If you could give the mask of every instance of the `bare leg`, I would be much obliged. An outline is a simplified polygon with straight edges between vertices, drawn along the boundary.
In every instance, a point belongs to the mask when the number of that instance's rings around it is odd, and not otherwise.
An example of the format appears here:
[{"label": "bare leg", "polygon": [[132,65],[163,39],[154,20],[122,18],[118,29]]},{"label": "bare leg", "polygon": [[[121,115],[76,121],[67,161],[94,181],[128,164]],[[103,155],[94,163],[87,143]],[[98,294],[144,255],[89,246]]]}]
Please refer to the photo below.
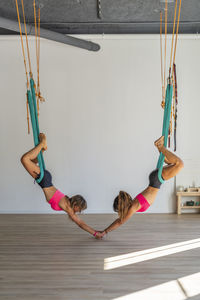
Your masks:
[{"label": "bare leg", "polygon": [[39,139],[40,137],[40,142],[37,146],[26,153],[22,156],[21,161],[23,165],[30,175],[34,178],[35,178],[39,175],[40,171],[40,169],[38,165],[36,164],[37,160],[37,157],[41,150],[46,150],[47,148],[46,138],[44,134],[40,134]]},{"label": "bare leg", "polygon": [[168,150],[164,147],[164,138],[162,135],[162,137],[158,139],[155,143],[155,145],[158,149],[160,153],[161,151],[165,157],[168,164],[168,166],[164,167],[162,172],[162,176],[164,180],[168,180],[173,177],[176,176],[183,167],[184,165],[182,160],[177,156],[173,153]]},{"label": "bare leg", "polygon": [[167,165],[168,165],[172,164],[167,160],[166,155],[164,161]]},{"label": "bare leg", "polygon": [[[32,162],[36,164],[38,163],[38,158],[37,157],[33,159],[32,158]],[[41,149],[42,153],[46,150],[42,149],[42,151]]]}]

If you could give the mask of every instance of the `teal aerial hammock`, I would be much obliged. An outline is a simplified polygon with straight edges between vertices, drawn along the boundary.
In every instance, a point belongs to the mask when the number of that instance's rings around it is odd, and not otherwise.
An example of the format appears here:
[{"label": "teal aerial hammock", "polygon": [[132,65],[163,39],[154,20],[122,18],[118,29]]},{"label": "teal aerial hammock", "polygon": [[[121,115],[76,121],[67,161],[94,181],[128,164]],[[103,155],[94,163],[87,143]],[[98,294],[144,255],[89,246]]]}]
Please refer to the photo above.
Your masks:
[{"label": "teal aerial hammock", "polygon": [[[37,28],[36,15],[35,0],[33,1],[34,7],[35,25],[36,45],[37,67],[38,78],[37,85],[37,95],[35,89],[35,85],[31,68],[30,52],[29,50],[27,34],[25,17],[23,0],[21,0],[23,15],[24,21],[24,25],[26,36],[26,40],[27,52],[29,64],[29,68],[30,84],[29,82],[27,66],[22,35],[21,25],[18,4],[19,1],[15,0],[16,4],[17,13],[20,33],[21,42],[24,61],[25,70],[27,82],[27,110],[28,130],[30,134],[29,118],[29,114],[28,109],[29,108],[33,133],[34,143],[36,147],[39,143],[39,134],[40,134],[38,117],[39,109],[39,100],[44,101],[44,97],[41,97],[39,79],[39,54],[40,46],[39,42],[40,42],[39,38],[40,26],[40,7],[38,10],[38,31]],[[39,184],[42,180],[44,175],[45,165],[43,155],[41,150],[38,156],[38,161],[40,169],[40,175],[36,180]],[[37,105],[36,102],[36,95],[37,97]]]},{"label": "teal aerial hammock", "polygon": [[[172,99],[173,93],[173,88],[172,84],[168,83],[166,90],[165,101],[164,115],[163,122],[162,136],[164,136],[164,145],[166,148],[167,144],[169,131],[169,129],[171,114]],[[164,164],[165,157],[162,152],[160,154],[157,165],[158,173],[158,177],[161,183],[164,183],[164,181],[162,177],[163,164]]]},{"label": "teal aerial hammock", "polygon": [[[30,82],[31,90],[27,90],[27,95],[29,108],[31,119],[33,133],[34,143],[36,147],[39,143],[39,135],[40,131],[39,128],[38,115],[37,111],[36,98],[34,85],[34,81],[31,77]],[[40,152],[38,156],[38,161],[40,169],[40,174],[39,178],[36,179],[37,183],[40,183],[43,178],[44,174],[45,166],[44,160],[42,152]]]},{"label": "teal aerial hammock", "polygon": [[[170,126],[171,117],[174,116],[175,120],[177,119],[177,105],[176,107],[176,111],[174,111],[174,105],[172,105],[173,95],[173,87],[176,94],[177,94],[176,83],[175,62],[176,50],[177,46],[178,34],[180,20],[181,6],[182,0],[179,0],[179,9],[178,6],[178,0],[176,0],[175,7],[174,16],[174,20],[172,38],[171,52],[169,70],[169,75],[167,87],[165,92],[166,72],[166,54],[167,32],[167,24],[168,4],[168,0],[165,0],[165,55],[164,59],[165,67],[163,73],[163,68],[162,64],[163,60],[162,55],[162,12],[160,12],[160,33],[161,55],[161,70],[162,92],[162,107],[164,107],[164,116],[163,121],[162,136],[164,136],[164,146],[167,147],[168,136],[172,133],[172,129]],[[159,182],[164,183],[162,176],[163,165],[164,163],[165,157],[161,152],[157,164]],[[175,30],[176,32],[175,45],[174,42]],[[176,121],[175,123],[174,132],[176,129]],[[175,140],[175,149],[176,147],[176,138]],[[177,26],[176,23],[176,17],[177,19]],[[165,99],[164,98],[164,91],[165,93]],[[177,14],[177,9],[178,11],[178,17]],[[173,55],[173,60],[171,59]],[[173,111],[171,110],[173,106]],[[169,140],[170,143],[170,137]]]}]

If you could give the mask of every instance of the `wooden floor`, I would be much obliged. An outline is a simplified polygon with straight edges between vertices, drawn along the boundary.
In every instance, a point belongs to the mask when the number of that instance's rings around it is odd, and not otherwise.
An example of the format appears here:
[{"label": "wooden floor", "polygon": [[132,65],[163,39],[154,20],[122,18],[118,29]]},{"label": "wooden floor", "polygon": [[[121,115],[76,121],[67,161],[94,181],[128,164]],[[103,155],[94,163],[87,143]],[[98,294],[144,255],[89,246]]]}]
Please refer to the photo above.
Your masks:
[{"label": "wooden floor", "polygon": [[[154,298],[134,298],[134,293],[190,275],[200,272],[200,248],[197,243],[197,248],[160,257],[105,270],[104,265],[104,259],[130,253],[200,238],[200,215],[196,214],[181,215],[149,214],[138,214],[119,229],[111,233],[103,240],[96,240],[91,236],[80,229],[64,215],[5,215],[0,215],[0,299],[41,300],[46,299],[51,300],[84,300],[143,299],[171,299],[188,299],[175,297],[171,294],[169,298],[162,297]],[[96,229],[102,229],[114,219],[115,215],[82,215],[83,219]],[[200,294],[189,299],[200,299]],[[130,294],[133,296],[127,298],[123,297]],[[123,258],[119,261],[123,263]]]}]

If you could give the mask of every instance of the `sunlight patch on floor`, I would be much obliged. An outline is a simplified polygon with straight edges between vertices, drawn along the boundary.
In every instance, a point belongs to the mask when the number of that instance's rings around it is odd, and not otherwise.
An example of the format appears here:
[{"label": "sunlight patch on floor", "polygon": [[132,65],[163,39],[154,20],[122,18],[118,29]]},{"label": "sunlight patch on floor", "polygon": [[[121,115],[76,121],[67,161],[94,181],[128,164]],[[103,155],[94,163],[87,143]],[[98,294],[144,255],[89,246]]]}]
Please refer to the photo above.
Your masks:
[{"label": "sunlight patch on floor", "polygon": [[195,296],[200,295],[200,272],[191,275],[180,278],[176,280],[171,281],[152,287],[133,293],[120,297],[112,299],[113,300],[168,300],[185,300],[191,297]]},{"label": "sunlight patch on floor", "polygon": [[108,270],[118,268],[124,266],[141,262],[169,255],[186,251],[198,248],[200,248],[200,239],[194,239],[188,241],[177,243],[172,244],[155,248],[153,248],[141,251],[134,252],[127,254],[122,255],[108,258],[104,259],[104,270]]}]

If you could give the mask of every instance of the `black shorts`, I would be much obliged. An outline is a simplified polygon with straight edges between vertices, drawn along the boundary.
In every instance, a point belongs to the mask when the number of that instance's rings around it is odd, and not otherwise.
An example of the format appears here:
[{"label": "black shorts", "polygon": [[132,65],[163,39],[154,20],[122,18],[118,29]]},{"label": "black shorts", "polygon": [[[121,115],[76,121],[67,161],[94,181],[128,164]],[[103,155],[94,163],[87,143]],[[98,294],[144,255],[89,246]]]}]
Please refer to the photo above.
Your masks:
[{"label": "black shorts", "polygon": [[[37,184],[39,184],[41,188],[45,188],[53,186],[52,181],[52,177],[51,173],[47,170],[44,170],[44,174],[43,178],[40,183]],[[36,179],[39,179],[40,178],[40,174],[39,174]]]},{"label": "black shorts", "polygon": [[158,169],[156,169],[150,173],[149,178],[149,186],[159,189],[160,189],[161,184],[162,184],[159,179],[158,176]]}]

